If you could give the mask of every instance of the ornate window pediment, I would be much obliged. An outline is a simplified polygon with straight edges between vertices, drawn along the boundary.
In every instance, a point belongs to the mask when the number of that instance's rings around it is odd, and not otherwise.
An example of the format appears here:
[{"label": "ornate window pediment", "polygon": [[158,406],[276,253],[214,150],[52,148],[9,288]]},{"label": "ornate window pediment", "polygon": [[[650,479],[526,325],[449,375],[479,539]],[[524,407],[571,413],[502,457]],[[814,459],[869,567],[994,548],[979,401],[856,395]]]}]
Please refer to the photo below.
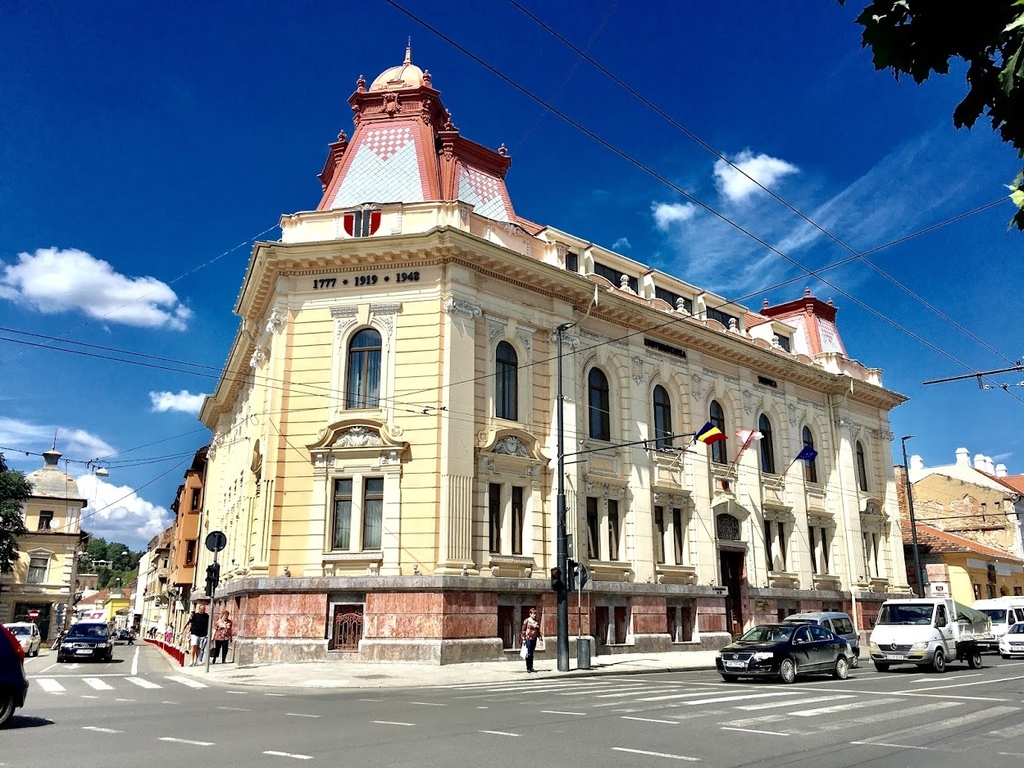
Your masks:
[{"label": "ornate window pediment", "polygon": [[374,421],[352,419],[336,422],[320,432],[317,441],[307,446],[316,467],[326,467],[333,464],[336,456],[380,457],[381,463],[398,463],[409,444],[398,439],[402,431],[391,432],[386,425]]},{"label": "ornate window pediment", "polygon": [[719,540],[730,541],[742,541],[740,521],[737,517],[727,513],[723,513],[716,516],[716,536]]}]

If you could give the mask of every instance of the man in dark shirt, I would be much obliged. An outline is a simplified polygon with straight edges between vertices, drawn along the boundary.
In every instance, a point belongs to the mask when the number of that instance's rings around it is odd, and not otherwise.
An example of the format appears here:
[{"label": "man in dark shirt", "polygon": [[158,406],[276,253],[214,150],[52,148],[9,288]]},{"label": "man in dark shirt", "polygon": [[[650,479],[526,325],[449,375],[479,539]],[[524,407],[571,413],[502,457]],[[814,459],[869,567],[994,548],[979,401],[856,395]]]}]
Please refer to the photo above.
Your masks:
[{"label": "man in dark shirt", "polygon": [[189,634],[189,638],[191,662],[189,666],[195,666],[202,662],[207,643],[209,624],[209,616],[206,611],[206,605],[201,603],[191,615],[185,626]]}]

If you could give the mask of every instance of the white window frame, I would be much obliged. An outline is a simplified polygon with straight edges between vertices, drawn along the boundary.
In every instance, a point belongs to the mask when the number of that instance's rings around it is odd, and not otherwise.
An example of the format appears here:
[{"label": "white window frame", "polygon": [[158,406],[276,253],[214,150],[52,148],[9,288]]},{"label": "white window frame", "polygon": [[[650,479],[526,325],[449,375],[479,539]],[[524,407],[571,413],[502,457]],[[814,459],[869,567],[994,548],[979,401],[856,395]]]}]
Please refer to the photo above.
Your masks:
[{"label": "white window frame", "polygon": [[[327,538],[324,544],[324,552],[337,553],[380,552],[383,546],[387,485],[387,478],[380,472],[368,472],[357,471],[333,474],[329,478],[328,525],[326,529]],[[365,503],[366,479],[378,479],[382,480],[381,545],[368,549],[364,548]],[[335,482],[348,479],[352,481],[352,506],[350,520],[349,547],[345,549],[334,547],[335,532]]]}]

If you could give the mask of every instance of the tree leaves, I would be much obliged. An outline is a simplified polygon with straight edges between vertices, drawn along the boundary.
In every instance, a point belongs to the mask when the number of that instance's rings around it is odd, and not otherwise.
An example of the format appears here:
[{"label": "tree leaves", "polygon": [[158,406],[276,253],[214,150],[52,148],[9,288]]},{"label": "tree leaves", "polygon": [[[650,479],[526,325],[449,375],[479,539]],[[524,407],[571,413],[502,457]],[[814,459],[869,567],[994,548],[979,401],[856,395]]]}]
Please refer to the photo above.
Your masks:
[{"label": "tree leaves", "polygon": [[18,554],[17,537],[27,532],[22,515],[22,505],[31,494],[31,486],[23,473],[11,470],[7,467],[2,453],[0,453],[0,573],[7,574],[12,572]]}]

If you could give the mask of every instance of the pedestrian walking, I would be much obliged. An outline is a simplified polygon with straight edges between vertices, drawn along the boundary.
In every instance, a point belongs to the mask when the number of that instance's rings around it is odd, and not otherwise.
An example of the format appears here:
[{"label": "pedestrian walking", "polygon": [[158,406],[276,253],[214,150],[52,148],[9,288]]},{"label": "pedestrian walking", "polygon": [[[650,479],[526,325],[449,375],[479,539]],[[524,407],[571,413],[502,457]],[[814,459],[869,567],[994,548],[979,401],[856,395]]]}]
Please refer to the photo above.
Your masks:
[{"label": "pedestrian walking", "polygon": [[537,642],[542,636],[541,627],[537,617],[537,609],[534,607],[529,609],[529,616],[524,620],[521,631],[521,636],[522,646],[525,650],[524,658],[526,663],[526,671],[529,673],[537,671],[533,667],[534,658]]},{"label": "pedestrian walking", "polygon": [[219,654],[222,664],[226,663],[226,659],[229,645],[233,638],[233,622],[230,617],[230,613],[226,610],[221,612],[215,625],[214,632],[214,646],[211,657],[211,663],[215,664]]},{"label": "pedestrian walking", "polygon": [[174,638],[174,632],[173,628],[171,624],[167,624],[164,634],[164,640],[165,644],[169,646],[172,645]]},{"label": "pedestrian walking", "polygon": [[210,618],[206,611],[205,603],[200,603],[186,623],[184,628],[188,633],[191,662],[190,666],[196,666],[203,660],[207,645]]}]

